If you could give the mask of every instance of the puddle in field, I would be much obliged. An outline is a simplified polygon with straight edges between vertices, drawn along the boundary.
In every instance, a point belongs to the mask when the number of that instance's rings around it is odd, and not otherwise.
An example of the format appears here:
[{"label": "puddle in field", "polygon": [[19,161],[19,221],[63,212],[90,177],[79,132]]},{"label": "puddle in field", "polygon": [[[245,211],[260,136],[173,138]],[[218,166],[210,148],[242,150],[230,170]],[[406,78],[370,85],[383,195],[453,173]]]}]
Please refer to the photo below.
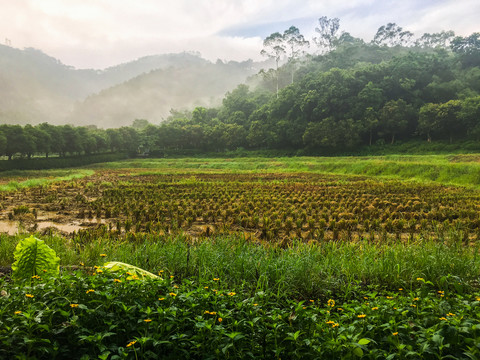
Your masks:
[{"label": "puddle in field", "polygon": [[[33,229],[29,230],[37,231],[41,232],[49,228],[54,228],[61,232],[70,234],[75,231],[88,228],[88,226],[73,223],[65,224],[58,223],[50,221],[40,221],[35,224]],[[19,223],[16,221],[8,221],[0,220],[0,233],[5,233],[9,235],[16,235],[19,231]],[[88,222],[88,224],[97,224],[101,222]]]},{"label": "puddle in field", "polygon": [[0,233],[6,233],[9,235],[15,235],[18,231],[18,223],[15,221],[0,221]]},{"label": "puddle in field", "polygon": [[42,221],[44,222],[40,222],[36,223],[36,231],[41,231],[50,228],[55,228],[60,231],[63,232],[68,233],[72,233],[73,231],[77,231],[81,229],[82,229],[86,228],[82,226],[77,224],[60,224],[49,221]]}]

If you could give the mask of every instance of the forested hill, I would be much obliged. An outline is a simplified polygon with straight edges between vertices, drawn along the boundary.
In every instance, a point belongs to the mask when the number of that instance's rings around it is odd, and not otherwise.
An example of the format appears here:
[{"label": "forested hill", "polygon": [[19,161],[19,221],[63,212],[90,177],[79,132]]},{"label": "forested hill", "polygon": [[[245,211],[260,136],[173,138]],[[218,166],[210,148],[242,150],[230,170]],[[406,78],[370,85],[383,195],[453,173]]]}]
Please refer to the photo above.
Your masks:
[{"label": "forested hill", "polygon": [[225,62],[219,61],[213,63],[197,58],[196,62],[186,63],[155,70],[146,73],[90,96],[76,106],[68,119],[68,123],[76,124],[83,123],[94,123],[105,128],[113,128],[122,126],[131,125],[134,119],[148,119],[155,123],[159,123],[170,115],[170,110],[174,109],[191,110],[198,106],[219,106],[224,94],[247,80],[247,77],[253,75],[259,71],[259,66],[251,61],[241,62]]},{"label": "forested hill", "polygon": [[[25,125],[38,123],[87,125],[96,124],[101,127],[117,127],[131,124],[135,118],[142,116],[159,121],[168,116],[170,108],[186,108],[193,105],[211,105],[212,98],[220,102],[226,91],[230,90],[259,70],[262,65],[249,62],[211,63],[195,53],[166,54],[149,56],[102,70],[88,69],[77,69],[66,65],[37,49],[27,48],[22,50],[0,44],[0,123]],[[179,74],[185,80],[175,84],[176,88],[172,88],[172,76]],[[191,93],[193,80],[198,88],[202,88],[201,97],[198,93]],[[123,112],[118,112],[119,104],[132,106]],[[158,107],[153,111],[147,110],[163,102],[161,112]],[[199,76],[207,68],[207,77]],[[233,73],[231,77],[224,75],[227,71]],[[172,91],[177,92],[177,97],[172,98]],[[106,105],[99,106],[99,101]]]},{"label": "forested hill", "polygon": [[[454,37],[448,46],[421,44],[407,46],[370,43],[344,36],[344,41],[337,42],[335,48],[323,55],[308,56],[284,63],[280,68],[260,72],[253,81],[259,84],[256,88],[241,85],[227,93],[220,107],[198,107],[192,112],[174,112],[162,125],[152,125],[146,120],[139,120],[131,127],[104,130],[94,127],[54,127],[46,125],[22,128],[0,127],[0,152],[7,155],[44,153],[48,151],[62,154],[124,151],[148,153],[190,150],[200,152],[224,151],[242,148],[255,150],[268,149],[288,150],[320,154],[332,153],[377,144],[388,145],[399,141],[420,140],[433,143],[440,140],[447,142],[471,140],[480,145],[480,33],[475,33],[468,37]],[[28,151],[17,146],[28,139]],[[48,147],[48,136],[56,142]],[[135,81],[128,85],[135,89]],[[154,76],[163,76],[161,72]]]},{"label": "forested hill", "polygon": [[[148,143],[151,149],[173,149],[192,148],[203,151],[215,151],[232,150],[240,147],[248,149],[280,149],[303,150],[318,153],[329,153],[379,143],[389,144],[414,139],[429,141],[480,140],[480,33],[465,38],[455,37],[448,46],[426,41],[412,45],[366,43],[346,35],[336,43],[336,48],[321,56],[309,56],[285,64],[277,70],[272,69],[257,76],[261,85],[253,90],[243,85],[226,95],[220,108],[197,108],[190,117],[183,116],[172,118],[166,124],[148,129]],[[277,80],[280,90],[276,93]]]}]

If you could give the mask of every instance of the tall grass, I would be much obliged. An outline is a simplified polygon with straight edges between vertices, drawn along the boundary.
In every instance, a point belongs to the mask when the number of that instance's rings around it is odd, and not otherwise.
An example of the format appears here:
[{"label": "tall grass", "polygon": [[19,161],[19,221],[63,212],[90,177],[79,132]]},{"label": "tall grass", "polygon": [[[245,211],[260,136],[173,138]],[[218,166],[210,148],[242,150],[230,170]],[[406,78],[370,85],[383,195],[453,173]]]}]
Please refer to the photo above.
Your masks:
[{"label": "tall grass", "polygon": [[[247,291],[268,291],[294,298],[325,298],[333,296],[347,298],[354,297],[360,289],[370,287],[380,290],[410,289],[418,285],[418,276],[432,282],[437,289],[446,290],[450,288],[468,290],[478,278],[480,270],[479,247],[465,247],[459,243],[446,244],[427,239],[409,243],[398,242],[372,243],[367,241],[351,242],[296,242],[286,249],[249,242],[238,236],[226,236],[203,240],[193,244],[183,236],[161,236],[147,235],[142,242],[136,243],[100,239],[81,245],[57,236],[44,237],[46,243],[56,251],[63,266],[83,264],[87,266],[101,265],[107,261],[123,261],[156,273],[161,270],[178,279],[187,278],[201,282],[219,278],[226,286]],[[12,264],[15,244],[21,237],[9,237],[3,234],[0,238],[0,265]]]}]

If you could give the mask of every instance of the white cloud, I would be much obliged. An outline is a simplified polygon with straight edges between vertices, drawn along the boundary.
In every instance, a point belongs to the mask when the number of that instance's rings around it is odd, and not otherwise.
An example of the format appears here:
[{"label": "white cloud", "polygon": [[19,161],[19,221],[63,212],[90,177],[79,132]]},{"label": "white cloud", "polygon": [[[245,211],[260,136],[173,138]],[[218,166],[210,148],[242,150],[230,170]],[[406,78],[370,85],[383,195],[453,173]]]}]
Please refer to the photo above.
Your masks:
[{"label": "white cloud", "polygon": [[[198,51],[211,60],[218,58],[240,60],[258,57],[264,34],[254,34],[258,29],[283,31],[297,19],[302,19],[300,29],[307,36],[313,34],[319,16],[340,17],[342,29],[367,40],[372,39],[378,27],[389,22],[394,22],[420,36],[425,32],[436,32],[450,29],[461,35],[467,35],[480,29],[476,18],[480,12],[480,2],[476,0],[405,0],[401,1],[385,0],[323,0],[195,0],[137,0],[0,0],[0,41],[7,37],[16,48],[33,47],[38,48],[68,64],[78,67],[94,67],[101,68],[150,54],[185,51]],[[287,26],[280,29],[274,26]]]}]

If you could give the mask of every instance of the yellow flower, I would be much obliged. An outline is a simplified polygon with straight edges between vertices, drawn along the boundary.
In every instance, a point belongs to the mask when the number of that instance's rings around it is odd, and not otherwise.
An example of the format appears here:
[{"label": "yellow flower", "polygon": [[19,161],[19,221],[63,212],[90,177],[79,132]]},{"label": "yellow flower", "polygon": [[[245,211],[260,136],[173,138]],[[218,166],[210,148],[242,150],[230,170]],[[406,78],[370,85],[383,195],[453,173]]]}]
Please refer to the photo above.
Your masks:
[{"label": "yellow flower", "polygon": [[90,289],[86,291],[86,294],[92,293],[96,291],[94,289]]},{"label": "yellow flower", "polygon": [[360,318],[364,318],[367,316],[365,314],[361,314],[356,317]]},{"label": "yellow flower", "polygon": [[372,310],[378,310],[378,307],[372,307]]},{"label": "yellow flower", "polygon": [[106,257],[108,255],[103,253],[98,256],[102,257]]},{"label": "yellow flower", "polygon": [[18,315],[22,313],[22,311],[15,311],[14,314],[17,315]]},{"label": "yellow flower", "polygon": [[34,295],[30,294],[26,294],[24,295],[28,298],[34,298]]},{"label": "yellow flower", "polygon": [[444,317],[440,317],[439,320],[443,320],[447,321],[447,318]]},{"label": "yellow flower", "polygon": [[127,275],[131,276],[135,275],[134,274],[130,272],[126,272]]},{"label": "yellow flower", "polygon": [[219,281],[221,279],[217,278],[213,278],[214,281]]},{"label": "yellow flower", "polygon": [[450,313],[447,314],[447,316],[456,316],[456,314],[450,312]]},{"label": "yellow flower", "polygon": [[159,298],[158,300],[161,301],[165,300],[165,298],[161,297],[163,298]]},{"label": "yellow flower", "polygon": [[113,281],[116,283],[120,283],[123,282],[119,279],[114,279]]},{"label": "yellow flower", "polygon": [[165,270],[160,270],[158,273],[158,275],[162,275],[162,274],[164,271]]},{"label": "yellow flower", "polygon": [[476,301],[480,301],[480,297],[476,297]]},{"label": "yellow flower", "polygon": [[332,323],[332,328],[338,327],[339,325],[339,323],[334,323],[333,325]]},{"label": "yellow flower", "polygon": [[178,295],[177,294],[172,292],[170,293],[169,294],[169,295],[174,297]]},{"label": "yellow flower", "polygon": [[412,300],[414,301],[418,301],[420,299],[417,297]]},{"label": "yellow flower", "polygon": [[77,304],[70,304],[70,307],[73,308],[78,308],[79,305]]},{"label": "yellow flower", "polygon": [[208,289],[210,287],[206,286],[205,285],[204,289]]},{"label": "yellow flower", "polygon": [[364,296],[364,299],[367,300],[368,300],[368,297]]},{"label": "yellow flower", "polygon": [[412,307],[416,307],[418,305],[413,304],[409,305]]},{"label": "yellow flower", "polygon": [[444,294],[444,291],[437,291],[439,295],[440,294]]},{"label": "yellow flower", "polygon": [[309,301],[312,303],[314,303],[314,300],[310,299]]},{"label": "yellow flower", "polygon": [[173,279],[174,277],[174,275],[172,275],[171,274],[170,279]]},{"label": "yellow flower", "polygon": [[395,297],[389,296],[385,297],[388,299],[393,299]]},{"label": "yellow flower", "polygon": [[137,341],[133,341],[129,343],[125,346],[127,347],[130,347],[134,345]]},{"label": "yellow flower", "polygon": [[40,279],[40,276],[36,275],[34,275],[30,278],[35,279]]},{"label": "yellow flower", "polygon": [[144,319],[144,322],[148,323],[152,321],[151,319]]},{"label": "yellow flower", "polygon": [[82,262],[79,263],[81,264],[79,265],[84,266],[84,263]]},{"label": "yellow flower", "polygon": [[103,273],[103,271],[104,270],[100,269],[95,270],[98,272],[96,273]]},{"label": "yellow flower", "polygon": [[219,318],[217,319],[219,323],[220,323],[224,320],[221,318]]},{"label": "yellow flower", "polygon": [[424,281],[424,278],[419,277],[418,276],[416,280],[419,281]]},{"label": "yellow flower", "polygon": [[333,308],[335,305],[335,300],[331,299],[330,298],[327,302],[327,306],[328,306]]},{"label": "yellow flower", "polygon": [[95,269],[99,269],[101,267],[97,266],[94,266]]},{"label": "yellow flower", "polygon": [[326,320],[326,324],[334,324],[335,322],[331,320],[327,321]]},{"label": "yellow flower", "polygon": [[178,289],[180,287],[178,285],[174,285],[173,287]]},{"label": "yellow flower", "polygon": [[227,294],[230,296],[233,296],[237,294],[235,292],[231,292]]},{"label": "yellow flower", "polygon": [[342,308],[337,308],[338,311],[344,311],[344,309]]},{"label": "yellow flower", "polygon": [[398,334],[398,332],[393,332],[392,334],[393,336],[397,336]]},{"label": "yellow flower", "polygon": [[400,288],[397,290],[402,291],[403,291],[403,288]]},{"label": "yellow flower", "polygon": [[258,306],[258,304],[256,303],[254,303],[253,306]]}]

